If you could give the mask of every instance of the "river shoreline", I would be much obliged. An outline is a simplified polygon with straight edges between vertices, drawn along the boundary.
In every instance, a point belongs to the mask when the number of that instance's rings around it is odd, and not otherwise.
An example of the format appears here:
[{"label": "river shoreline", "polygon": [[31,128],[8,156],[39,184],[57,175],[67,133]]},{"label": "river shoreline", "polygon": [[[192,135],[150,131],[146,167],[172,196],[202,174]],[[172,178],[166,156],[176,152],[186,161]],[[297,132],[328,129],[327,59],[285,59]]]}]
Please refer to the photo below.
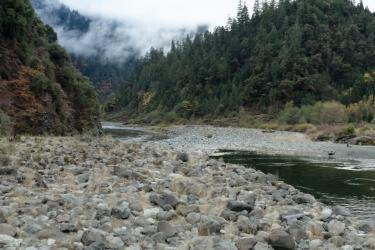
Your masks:
[{"label": "river shoreline", "polygon": [[[123,142],[106,137],[98,138],[88,136],[70,137],[30,137],[22,136],[16,141],[11,142],[1,138],[0,190],[2,194],[0,202],[0,246],[4,249],[30,250],[39,249],[125,249],[132,250],[151,249],[166,250],[179,249],[183,250],[200,249],[216,250],[283,249],[375,249],[375,222],[358,220],[345,208],[338,206],[327,206],[316,200],[312,195],[306,194],[270,175],[243,166],[225,163],[208,157],[208,153],[215,149],[212,144],[205,152],[189,141],[182,143],[183,147],[172,149],[173,144],[185,139],[172,130],[175,136],[158,141],[136,142]],[[207,139],[215,138],[222,130],[204,128],[201,133],[213,132]],[[186,150],[186,143],[190,143],[190,150]]]},{"label": "river shoreline", "polygon": [[317,142],[310,140],[305,134],[293,132],[275,131],[270,132],[258,129],[253,129],[229,127],[200,126],[173,126],[165,129],[168,138],[163,140],[148,142],[149,145],[157,145],[167,149],[207,155],[211,155],[219,153],[223,150],[250,151],[263,154],[280,155],[297,156],[306,157],[323,161],[336,162],[353,162],[352,171],[359,167],[363,170],[371,170],[375,169],[375,146],[364,146],[340,144],[329,142]]}]

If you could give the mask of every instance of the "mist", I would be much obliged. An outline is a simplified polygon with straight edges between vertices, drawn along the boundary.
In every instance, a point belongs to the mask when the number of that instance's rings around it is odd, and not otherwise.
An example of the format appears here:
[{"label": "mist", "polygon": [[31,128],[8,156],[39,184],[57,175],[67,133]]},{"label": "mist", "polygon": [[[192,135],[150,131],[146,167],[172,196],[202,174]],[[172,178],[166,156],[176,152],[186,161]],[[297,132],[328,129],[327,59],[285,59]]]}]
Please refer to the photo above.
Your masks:
[{"label": "mist", "polygon": [[[236,15],[238,0],[188,0],[106,0],[33,0],[33,2],[43,2],[37,10],[43,21],[52,26],[58,34],[59,42],[71,53],[76,55],[93,56],[99,55],[101,59],[126,61],[130,57],[144,56],[152,47],[168,51],[172,40],[180,40],[189,35],[193,36],[197,31],[212,30],[217,26],[226,24],[228,18]],[[64,25],[56,21],[56,14],[52,11],[60,8],[62,3],[72,10],[76,10],[90,20],[89,28],[84,32],[73,29],[69,29]],[[364,4],[369,6],[372,11],[375,7],[375,3],[370,0],[365,0]],[[241,1],[246,3],[251,11],[254,0]]]},{"label": "mist", "polygon": [[[74,5],[64,1],[54,0],[33,0],[34,5],[38,14],[45,23],[53,27],[58,35],[59,43],[63,45],[69,52],[78,56],[95,56],[101,59],[114,61],[125,61],[131,58],[143,56],[152,48],[162,49],[168,52],[172,40],[180,40],[184,38],[188,35],[192,36],[197,33],[209,29],[210,24],[202,22],[183,24],[172,23],[169,25],[163,22],[154,21],[152,22],[145,22],[141,20],[136,20],[132,17],[126,18],[119,18],[115,16],[103,15],[94,12],[84,11]],[[57,17],[56,11],[60,8],[63,3],[72,10],[76,10],[87,19],[89,25],[87,30],[73,29]],[[86,6],[91,6],[88,2]]]}]

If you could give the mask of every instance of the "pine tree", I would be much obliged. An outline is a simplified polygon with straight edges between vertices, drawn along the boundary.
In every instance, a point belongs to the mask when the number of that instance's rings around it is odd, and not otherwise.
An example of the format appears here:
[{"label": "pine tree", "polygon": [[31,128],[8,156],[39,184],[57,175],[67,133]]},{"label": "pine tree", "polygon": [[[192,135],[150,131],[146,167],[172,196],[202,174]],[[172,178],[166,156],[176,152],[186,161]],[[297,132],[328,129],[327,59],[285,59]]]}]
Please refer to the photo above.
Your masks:
[{"label": "pine tree", "polygon": [[259,16],[261,10],[260,9],[260,4],[259,0],[255,0],[254,2],[253,9],[253,16],[255,17]]}]

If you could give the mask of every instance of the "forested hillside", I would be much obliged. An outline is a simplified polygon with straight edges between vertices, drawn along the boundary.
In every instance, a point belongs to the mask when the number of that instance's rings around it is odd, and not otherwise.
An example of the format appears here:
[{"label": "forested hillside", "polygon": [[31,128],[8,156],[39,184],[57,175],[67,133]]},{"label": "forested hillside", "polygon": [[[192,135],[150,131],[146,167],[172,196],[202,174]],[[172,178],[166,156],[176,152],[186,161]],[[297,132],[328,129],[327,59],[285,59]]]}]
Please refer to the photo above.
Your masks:
[{"label": "forested hillside", "polygon": [[0,7],[0,125],[0,133],[7,132],[6,127],[16,133],[41,134],[45,133],[64,134],[82,131],[99,127],[98,101],[95,92],[89,80],[81,75],[72,65],[69,56],[63,48],[57,44],[57,37],[52,28],[43,24],[36,15],[29,0],[2,0]]},{"label": "forested hillside", "polygon": [[230,113],[236,114],[241,109],[257,112],[280,111],[286,103],[291,102],[298,106],[313,104],[319,101],[335,100],[347,105],[362,100],[374,93],[373,81],[366,81],[364,74],[375,69],[375,16],[362,3],[356,4],[349,0],[282,0],[278,1],[272,0],[262,4],[255,2],[253,13],[250,18],[248,7],[240,4],[237,18],[229,20],[226,27],[217,27],[215,31],[197,35],[193,38],[187,37],[183,42],[173,42],[171,52],[165,53],[160,50],[151,50],[147,56],[138,61],[135,71],[128,83],[118,94],[110,107],[126,107],[128,117],[151,113],[169,114],[171,116],[186,117],[223,116]]},{"label": "forested hillside", "polygon": [[[104,47],[99,46],[101,42],[97,42],[98,46],[93,47],[89,54],[81,53],[75,53],[78,51],[70,51],[70,55],[75,66],[83,74],[89,77],[96,89],[100,97],[103,99],[109,95],[122,84],[128,77],[133,67],[135,59],[139,56],[139,52],[134,48],[126,48],[128,57],[120,60],[112,60],[112,58],[106,58],[103,52]],[[61,29],[66,36],[70,36],[75,39],[84,38],[90,31],[90,26],[100,25],[100,20],[85,16],[61,3],[59,1],[31,0],[33,6],[44,23],[45,23],[56,29]],[[100,40],[107,40],[110,45],[110,40],[114,38],[111,32],[105,34]],[[119,24],[114,21],[108,20],[113,27],[113,33]],[[95,40],[91,42],[95,45]],[[121,42],[126,43],[126,41]]]}]

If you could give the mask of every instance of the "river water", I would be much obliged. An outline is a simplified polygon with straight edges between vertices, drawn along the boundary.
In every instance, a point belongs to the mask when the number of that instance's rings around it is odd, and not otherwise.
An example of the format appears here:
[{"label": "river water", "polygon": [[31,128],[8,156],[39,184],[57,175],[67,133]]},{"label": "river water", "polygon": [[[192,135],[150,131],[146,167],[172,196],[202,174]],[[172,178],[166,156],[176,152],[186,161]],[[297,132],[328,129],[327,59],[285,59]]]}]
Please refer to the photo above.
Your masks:
[{"label": "river water", "polygon": [[347,162],[339,163],[332,161],[319,161],[315,159],[285,156],[280,156],[262,155],[250,152],[238,151],[223,151],[220,155],[225,162],[242,165],[254,168],[265,173],[270,173],[277,176],[282,180],[306,193],[310,193],[322,202],[329,205],[341,205],[350,209],[352,214],[362,219],[375,219],[375,171],[371,171],[367,170],[363,171],[355,167],[356,162]]},{"label": "river water", "polygon": [[[221,151],[213,158],[221,158],[228,163],[238,164],[257,169],[265,173],[270,173],[277,176],[282,180],[306,193],[310,193],[322,202],[328,205],[341,205],[350,209],[353,215],[362,219],[375,219],[375,170],[374,166],[368,167],[361,167],[362,162],[356,162],[355,160],[338,162],[333,159],[323,161],[322,159],[285,156],[263,155],[245,151]],[[105,123],[103,126],[106,133],[111,134],[113,137],[125,142],[141,142],[154,141],[166,139],[165,135],[156,133],[147,129],[122,126],[115,124]]]}]

